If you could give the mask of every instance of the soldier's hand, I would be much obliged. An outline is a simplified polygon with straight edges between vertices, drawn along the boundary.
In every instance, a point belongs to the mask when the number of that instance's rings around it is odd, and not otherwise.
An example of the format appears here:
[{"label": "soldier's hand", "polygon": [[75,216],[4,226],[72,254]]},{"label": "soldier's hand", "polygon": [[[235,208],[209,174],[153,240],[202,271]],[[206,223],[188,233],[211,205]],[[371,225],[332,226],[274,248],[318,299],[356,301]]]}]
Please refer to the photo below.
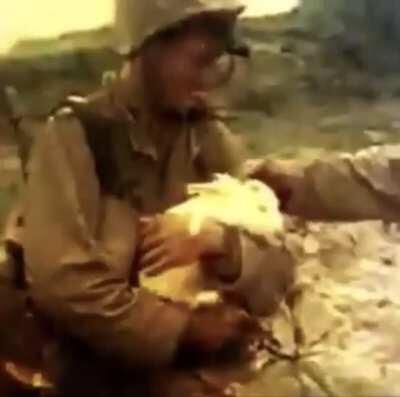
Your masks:
[{"label": "soldier's hand", "polygon": [[196,352],[208,354],[214,353],[233,343],[240,343],[244,336],[253,332],[257,329],[256,321],[243,310],[233,306],[222,304],[220,305],[200,307],[194,311],[190,320],[182,341],[182,346]]},{"label": "soldier's hand", "polygon": [[282,209],[285,209],[296,187],[301,181],[303,177],[304,167],[299,161],[270,159],[262,159],[260,160],[250,160],[246,162],[246,167],[245,171],[247,176],[251,178],[257,179],[264,183],[274,190],[280,201]]},{"label": "soldier's hand", "polygon": [[146,268],[149,275],[155,275],[171,268],[188,265],[198,260],[203,256],[209,254],[215,255],[222,254],[224,234],[224,229],[219,225],[211,221],[204,222],[202,229],[198,234],[194,235],[190,234],[189,217],[167,214],[169,215],[160,215],[153,217],[141,219],[140,234],[141,243],[139,247],[139,265],[140,269]]}]

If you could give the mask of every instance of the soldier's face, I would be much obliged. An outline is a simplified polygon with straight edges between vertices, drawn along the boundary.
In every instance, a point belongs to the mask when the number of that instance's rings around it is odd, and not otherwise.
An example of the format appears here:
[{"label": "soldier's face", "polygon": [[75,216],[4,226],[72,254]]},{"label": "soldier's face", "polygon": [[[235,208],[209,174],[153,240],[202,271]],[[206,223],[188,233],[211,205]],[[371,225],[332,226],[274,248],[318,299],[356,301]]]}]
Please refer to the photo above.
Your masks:
[{"label": "soldier's face", "polygon": [[207,95],[223,81],[229,73],[231,65],[231,57],[223,57],[226,46],[226,40],[223,35],[218,34],[218,29],[213,29],[205,22],[188,25],[185,29],[153,46],[147,53],[144,60],[144,71],[147,88],[149,93],[160,106],[181,110],[202,107],[207,101]]}]

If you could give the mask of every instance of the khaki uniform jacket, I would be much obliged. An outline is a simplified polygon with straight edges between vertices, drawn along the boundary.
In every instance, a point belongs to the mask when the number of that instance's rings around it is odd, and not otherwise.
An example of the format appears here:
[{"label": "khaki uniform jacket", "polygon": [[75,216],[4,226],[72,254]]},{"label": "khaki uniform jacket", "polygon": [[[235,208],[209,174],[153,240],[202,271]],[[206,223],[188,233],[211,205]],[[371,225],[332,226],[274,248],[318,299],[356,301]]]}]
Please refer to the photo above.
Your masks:
[{"label": "khaki uniform jacket", "polygon": [[[155,214],[185,199],[185,185],[189,182],[209,179],[212,172],[225,172],[238,175],[241,162],[241,146],[220,121],[196,121],[159,125],[114,102],[108,92],[85,99],[91,117],[80,117],[79,106],[65,107],[48,120],[45,130],[39,135],[33,151],[22,209],[24,224],[20,234],[32,296],[39,310],[54,321],[61,331],[82,339],[97,351],[125,360],[128,365],[143,366],[155,366],[167,364],[172,360],[188,320],[188,313],[175,304],[167,302],[144,290],[136,287],[130,282],[137,243],[136,225],[138,214]],[[292,263],[289,255],[283,248],[263,245],[240,231],[236,231],[236,243],[232,245],[232,255],[227,259],[238,272],[238,277],[227,285],[221,281],[222,287],[229,288],[241,297],[247,308],[255,314],[266,314],[275,308],[292,281]],[[157,148],[151,143],[150,136],[158,136],[163,143]]]},{"label": "khaki uniform jacket", "polygon": [[[291,194],[286,206],[289,213],[316,220],[330,220],[353,221],[378,219],[388,222],[398,222],[400,218],[400,145],[388,145],[384,146],[370,147],[351,155],[337,155],[315,161],[304,167],[292,188]],[[299,165],[299,170],[303,167]]]}]

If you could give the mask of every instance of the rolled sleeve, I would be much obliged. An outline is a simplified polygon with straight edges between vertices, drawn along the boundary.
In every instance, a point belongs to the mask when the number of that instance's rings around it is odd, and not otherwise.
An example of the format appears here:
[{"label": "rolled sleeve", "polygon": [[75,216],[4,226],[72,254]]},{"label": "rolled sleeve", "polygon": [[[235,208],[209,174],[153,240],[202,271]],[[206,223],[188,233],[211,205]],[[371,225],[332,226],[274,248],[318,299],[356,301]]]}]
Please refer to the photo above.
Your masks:
[{"label": "rolled sleeve", "polygon": [[335,156],[325,160],[319,160],[306,167],[303,178],[294,190],[288,208],[289,213],[302,215],[309,219],[353,221],[373,219],[379,219],[392,222],[398,222],[400,218],[400,146],[371,147],[354,154]]}]

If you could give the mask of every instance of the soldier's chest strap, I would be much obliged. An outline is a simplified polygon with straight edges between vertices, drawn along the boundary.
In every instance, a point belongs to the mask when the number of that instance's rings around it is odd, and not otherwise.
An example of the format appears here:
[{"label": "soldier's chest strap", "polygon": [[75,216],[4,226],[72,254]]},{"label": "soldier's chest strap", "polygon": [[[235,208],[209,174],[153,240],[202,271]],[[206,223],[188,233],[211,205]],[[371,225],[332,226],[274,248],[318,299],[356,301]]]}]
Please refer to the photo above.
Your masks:
[{"label": "soldier's chest strap", "polygon": [[108,117],[99,112],[95,105],[88,101],[74,97],[66,99],[63,104],[71,108],[81,123],[85,132],[88,145],[92,153],[95,162],[96,172],[103,190],[108,193],[121,197],[126,193],[129,171],[134,165],[132,154],[132,150],[127,129],[126,122],[117,118]]}]

